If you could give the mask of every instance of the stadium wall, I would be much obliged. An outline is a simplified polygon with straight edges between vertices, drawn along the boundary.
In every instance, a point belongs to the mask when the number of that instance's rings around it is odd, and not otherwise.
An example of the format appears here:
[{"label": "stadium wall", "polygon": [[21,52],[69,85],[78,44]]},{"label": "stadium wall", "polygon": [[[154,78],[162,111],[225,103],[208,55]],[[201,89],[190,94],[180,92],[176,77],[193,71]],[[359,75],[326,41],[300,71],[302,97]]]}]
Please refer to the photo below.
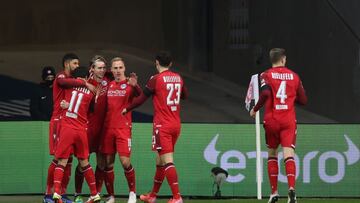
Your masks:
[{"label": "stadium wall", "polygon": [[[360,108],[353,108],[360,106],[360,83],[358,79],[360,75],[360,26],[358,22],[359,16],[360,2],[356,0],[343,1],[339,0],[300,1],[279,0],[275,1],[259,0],[230,0],[228,1],[213,1],[214,12],[212,25],[213,39],[212,56],[213,72],[217,75],[244,86],[249,83],[249,75],[262,72],[270,66],[268,56],[269,49],[276,47],[284,47],[287,51],[287,66],[299,74],[309,97],[307,109],[335,120],[341,123],[360,123]],[[244,5],[237,5],[236,2],[245,2]]]},{"label": "stadium wall", "polygon": [[[212,196],[212,188],[213,180],[210,176],[211,167],[219,166],[229,171],[229,177],[221,189],[223,196],[247,197],[256,195],[255,154],[255,144],[254,125],[230,124],[183,124],[182,133],[176,148],[175,161],[179,174],[180,188],[183,195],[190,196]],[[297,176],[297,190],[300,197],[360,197],[360,179],[359,173],[360,169],[360,124],[336,125],[305,125],[298,125],[297,154],[295,159],[298,165]],[[18,194],[43,193],[45,189],[47,169],[51,159],[48,153],[48,122],[0,122],[0,194]],[[151,142],[152,124],[135,123],[133,127],[133,146],[132,163],[136,170],[137,189],[139,193],[146,192],[151,188],[153,176],[155,170],[154,163],[155,155],[150,152]],[[127,195],[127,185],[119,161],[116,161],[115,172],[116,176],[115,185],[116,194]],[[263,171],[263,194],[269,195],[269,186],[266,169],[266,147],[262,141],[262,149],[263,163],[265,167]],[[280,165],[279,188],[280,194],[285,194],[287,186],[283,165]],[[170,194],[168,187],[164,184],[160,194]],[[74,193],[73,178],[72,179],[67,193]],[[94,167],[94,155],[91,161]],[[84,184],[85,193],[88,187]],[[74,160],[73,173],[76,164]]]}]

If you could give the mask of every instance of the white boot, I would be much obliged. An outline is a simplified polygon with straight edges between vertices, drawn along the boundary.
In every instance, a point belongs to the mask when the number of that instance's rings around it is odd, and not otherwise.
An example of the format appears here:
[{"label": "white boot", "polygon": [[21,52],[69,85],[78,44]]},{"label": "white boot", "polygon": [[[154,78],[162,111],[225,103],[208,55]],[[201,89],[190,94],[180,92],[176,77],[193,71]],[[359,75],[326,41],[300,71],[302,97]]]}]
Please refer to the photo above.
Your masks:
[{"label": "white boot", "polygon": [[115,197],[113,196],[111,196],[106,199],[106,203],[115,203]]},{"label": "white boot", "polygon": [[135,193],[131,191],[129,194],[129,196],[128,203],[136,203],[137,199],[136,194]]}]

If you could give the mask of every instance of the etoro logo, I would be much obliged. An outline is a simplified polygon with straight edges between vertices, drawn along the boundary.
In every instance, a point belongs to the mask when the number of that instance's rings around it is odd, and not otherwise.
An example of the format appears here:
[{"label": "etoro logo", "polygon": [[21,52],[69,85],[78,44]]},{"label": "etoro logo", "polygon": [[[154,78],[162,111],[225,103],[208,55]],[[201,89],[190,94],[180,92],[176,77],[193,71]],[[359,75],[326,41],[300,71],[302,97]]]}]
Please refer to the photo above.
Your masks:
[{"label": "etoro logo", "polygon": [[[312,174],[311,168],[317,163],[317,174],[323,182],[328,183],[336,183],[342,180],[345,176],[346,166],[355,164],[360,158],[360,153],[359,149],[345,133],[344,135],[348,148],[346,152],[328,151],[321,153],[318,151],[311,151],[307,153],[300,159],[298,155],[295,155],[295,159],[297,167],[297,171],[296,178],[299,179],[299,171],[302,170],[302,183],[310,183],[312,177],[316,174]],[[248,159],[253,159],[255,162],[256,155],[256,151],[242,152],[234,149],[223,152],[216,149],[216,144],[220,136],[219,134],[216,134],[205,149],[203,154],[206,161],[214,165],[217,165],[226,170],[231,169],[245,170],[246,168]],[[246,177],[240,172],[235,175],[233,174],[229,174],[226,182],[235,183],[243,181]],[[329,174],[326,169],[328,160],[336,160],[337,166],[336,174]],[[287,181],[286,175],[279,171],[279,175],[278,177],[280,182],[286,183]],[[262,151],[261,154],[262,164],[264,159],[267,159],[267,151]],[[281,163],[282,153],[279,153],[279,163]],[[229,161],[236,159],[237,162]]]}]

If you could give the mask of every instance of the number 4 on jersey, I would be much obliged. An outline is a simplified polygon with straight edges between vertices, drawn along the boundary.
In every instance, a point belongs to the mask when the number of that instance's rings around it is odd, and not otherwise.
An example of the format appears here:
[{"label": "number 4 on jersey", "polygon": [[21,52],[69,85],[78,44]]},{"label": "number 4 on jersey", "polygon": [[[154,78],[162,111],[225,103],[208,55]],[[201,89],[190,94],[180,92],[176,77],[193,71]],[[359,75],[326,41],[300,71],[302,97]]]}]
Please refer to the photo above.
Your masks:
[{"label": "number 4 on jersey", "polygon": [[281,81],[279,88],[276,94],[276,98],[279,98],[280,99],[280,103],[284,104],[286,99],[287,99],[286,88],[286,81]]}]

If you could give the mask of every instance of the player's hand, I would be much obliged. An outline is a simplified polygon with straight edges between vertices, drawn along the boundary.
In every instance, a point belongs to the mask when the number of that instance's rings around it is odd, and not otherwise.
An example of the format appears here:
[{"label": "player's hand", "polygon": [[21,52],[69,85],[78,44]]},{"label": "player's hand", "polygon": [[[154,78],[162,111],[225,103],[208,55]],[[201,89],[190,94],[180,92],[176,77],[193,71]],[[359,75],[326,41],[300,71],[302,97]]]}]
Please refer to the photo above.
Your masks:
[{"label": "player's hand", "polygon": [[256,114],[257,113],[253,110],[255,109],[251,109],[250,114],[251,117],[255,118]]},{"label": "player's hand", "polygon": [[94,94],[96,95],[97,91],[97,88],[93,85],[87,82],[85,84],[88,89]]},{"label": "player's hand", "polygon": [[123,114],[121,115],[125,115],[127,113],[127,109],[125,108],[124,108],[121,113]]},{"label": "player's hand", "polygon": [[95,94],[95,103],[97,103],[97,100],[99,96],[100,95],[102,90],[101,85],[99,85],[97,86],[95,91],[97,91],[93,94]]},{"label": "player's hand", "polygon": [[92,69],[89,69],[89,75],[88,79],[93,79],[94,77],[94,73]]},{"label": "player's hand", "polygon": [[63,99],[60,103],[60,107],[63,109],[68,109],[69,105],[69,103],[64,100]]},{"label": "player's hand", "polygon": [[130,77],[128,79],[128,84],[132,86],[136,86],[137,85],[137,81],[138,77],[136,74],[137,73],[132,72],[131,74],[130,72]]}]

